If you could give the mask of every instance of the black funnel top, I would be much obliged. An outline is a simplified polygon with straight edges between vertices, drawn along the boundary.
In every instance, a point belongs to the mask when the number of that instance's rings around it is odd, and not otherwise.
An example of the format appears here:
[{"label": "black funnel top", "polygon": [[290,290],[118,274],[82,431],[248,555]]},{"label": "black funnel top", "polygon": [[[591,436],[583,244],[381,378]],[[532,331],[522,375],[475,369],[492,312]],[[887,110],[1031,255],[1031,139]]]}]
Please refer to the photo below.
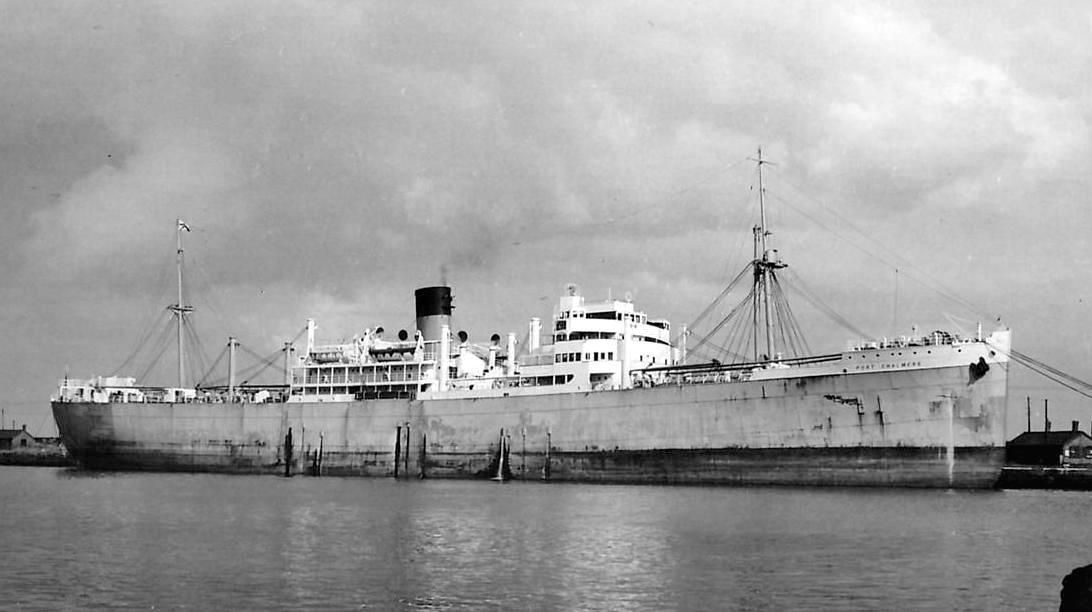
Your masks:
[{"label": "black funnel top", "polygon": [[433,287],[426,287],[415,290],[416,312],[416,318],[439,315],[445,315],[450,316],[453,309],[452,301],[451,288],[446,286],[435,286]]}]

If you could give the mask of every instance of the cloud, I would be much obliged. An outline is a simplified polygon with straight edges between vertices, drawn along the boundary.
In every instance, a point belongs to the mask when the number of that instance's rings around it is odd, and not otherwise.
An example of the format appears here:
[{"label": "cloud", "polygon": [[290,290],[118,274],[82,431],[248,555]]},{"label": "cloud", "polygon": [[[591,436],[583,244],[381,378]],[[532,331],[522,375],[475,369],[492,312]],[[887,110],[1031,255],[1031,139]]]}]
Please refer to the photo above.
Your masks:
[{"label": "cloud", "polygon": [[175,226],[163,222],[173,216],[190,217],[189,213],[211,206],[229,207],[239,203],[230,201],[227,193],[243,184],[245,177],[213,139],[196,134],[165,130],[143,137],[134,151],[117,165],[106,164],[74,183],[57,205],[34,213],[35,234],[26,246],[31,266],[42,266],[54,274],[77,276],[92,273],[108,279],[111,275],[123,274],[135,257],[154,249]]},{"label": "cloud", "polygon": [[[953,41],[941,38],[927,19],[905,12],[879,8],[867,10],[837,10],[853,53],[845,53],[830,85],[830,94],[823,123],[827,134],[807,153],[819,162],[812,168],[819,173],[843,178],[861,196],[879,197],[882,188],[903,196],[907,205],[920,204],[922,196],[950,181],[990,179],[1002,168],[1007,171],[1058,169],[1059,164],[1087,153],[1088,130],[1077,105],[1025,88],[985,53],[969,56]],[[840,161],[834,161],[823,150],[842,153]]]},{"label": "cloud", "polygon": [[[519,6],[256,2],[219,4],[12,6],[0,37],[0,165],[11,170],[0,186],[10,220],[0,232],[6,242],[11,302],[27,314],[48,301],[33,329],[58,331],[80,356],[122,351],[110,334],[88,334],[82,313],[94,313],[115,331],[157,300],[162,269],[172,266],[174,219],[182,216],[196,230],[185,237],[193,287],[222,295],[216,314],[233,333],[275,340],[310,314],[351,330],[373,318],[395,329],[409,312],[413,287],[436,282],[446,265],[466,328],[522,329],[526,315],[546,315],[563,283],[577,281],[590,294],[635,291],[651,313],[685,322],[751,255],[751,229],[757,216],[754,166],[746,160],[760,144],[769,160],[766,189],[775,242],[791,264],[829,281],[830,300],[881,327],[889,323],[887,254],[882,258],[844,244],[861,238],[844,220],[865,229],[867,248],[896,250],[927,274],[1005,308],[1028,308],[1026,271],[1081,257],[1089,154],[1085,8],[1063,5],[1061,19],[1018,6],[846,3],[835,6],[705,2],[628,6],[561,4]],[[1079,269],[1053,272],[1074,286],[1087,285]],[[53,356],[37,355],[36,371],[55,369]],[[8,344],[27,348],[34,343],[17,335]]]}]

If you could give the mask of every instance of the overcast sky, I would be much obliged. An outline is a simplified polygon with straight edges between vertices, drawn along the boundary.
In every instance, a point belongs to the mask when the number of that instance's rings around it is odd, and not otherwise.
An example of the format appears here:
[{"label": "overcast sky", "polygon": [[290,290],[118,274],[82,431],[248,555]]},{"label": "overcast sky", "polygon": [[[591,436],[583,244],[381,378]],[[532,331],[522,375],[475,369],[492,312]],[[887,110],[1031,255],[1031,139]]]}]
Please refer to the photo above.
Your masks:
[{"label": "overcast sky", "polygon": [[[315,317],[323,339],[345,338],[367,327],[412,328],[414,288],[447,281],[454,287],[456,326],[482,342],[493,332],[524,332],[529,316],[549,317],[565,283],[575,282],[589,299],[632,294],[639,308],[680,325],[692,321],[748,260],[758,211],[752,155],[763,146],[772,239],[796,277],[860,329],[879,337],[940,328],[1010,325],[1016,348],[1086,380],[1092,379],[1088,299],[1092,299],[1089,119],[1092,75],[1092,11],[1085,3],[901,2],[518,3],[0,2],[0,286],[4,357],[0,386],[7,417],[44,434],[55,431],[47,402],[59,378],[114,373],[172,301],[175,218],[186,219],[187,288],[210,363],[232,333],[259,355],[271,354]],[[1092,421],[1092,403],[1014,365],[1010,393],[1010,435],[1023,430],[1025,396],[1032,396],[1039,427],[1042,399],[1049,398],[1055,428]],[[817,352],[839,351],[852,336],[803,303],[793,307]]]}]

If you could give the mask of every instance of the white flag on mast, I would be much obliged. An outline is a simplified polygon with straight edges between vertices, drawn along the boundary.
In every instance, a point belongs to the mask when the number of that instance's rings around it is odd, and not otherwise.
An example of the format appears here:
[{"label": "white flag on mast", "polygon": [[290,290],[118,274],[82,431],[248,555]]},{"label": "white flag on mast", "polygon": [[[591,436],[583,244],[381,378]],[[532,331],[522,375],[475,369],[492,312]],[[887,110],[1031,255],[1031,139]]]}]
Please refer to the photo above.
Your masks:
[{"label": "white flag on mast", "polygon": [[190,228],[183,220],[179,219],[178,222],[178,227],[179,231],[184,230],[188,232],[192,230]]}]

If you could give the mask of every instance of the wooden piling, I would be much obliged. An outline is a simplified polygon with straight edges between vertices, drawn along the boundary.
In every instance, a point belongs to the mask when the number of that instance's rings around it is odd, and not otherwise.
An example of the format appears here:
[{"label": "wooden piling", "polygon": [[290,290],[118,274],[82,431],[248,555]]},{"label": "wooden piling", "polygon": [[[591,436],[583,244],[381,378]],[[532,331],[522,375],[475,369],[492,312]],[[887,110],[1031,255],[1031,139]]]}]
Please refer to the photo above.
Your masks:
[{"label": "wooden piling", "polygon": [[284,442],[285,477],[289,477],[293,474],[291,469],[293,458],[293,444],[292,429],[290,426]]},{"label": "wooden piling", "polygon": [[419,479],[423,479],[426,478],[426,463],[427,435],[422,434],[422,438],[421,447],[419,455]]},{"label": "wooden piling", "polygon": [[401,432],[402,428],[400,424],[396,428],[396,438],[394,452],[394,478],[397,479],[399,475],[400,454],[401,448]]},{"label": "wooden piling", "polygon": [[550,479],[551,461],[551,431],[547,429],[546,438],[546,443],[545,458],[542,476],[543,480],[547,481]]},{"label": "wooden piling", "polygon": [[321,476],[324,447],[324,435],[320,432],[319,441],[320,443],[318,448],[312,458],[311,475],[315,477]]}]

